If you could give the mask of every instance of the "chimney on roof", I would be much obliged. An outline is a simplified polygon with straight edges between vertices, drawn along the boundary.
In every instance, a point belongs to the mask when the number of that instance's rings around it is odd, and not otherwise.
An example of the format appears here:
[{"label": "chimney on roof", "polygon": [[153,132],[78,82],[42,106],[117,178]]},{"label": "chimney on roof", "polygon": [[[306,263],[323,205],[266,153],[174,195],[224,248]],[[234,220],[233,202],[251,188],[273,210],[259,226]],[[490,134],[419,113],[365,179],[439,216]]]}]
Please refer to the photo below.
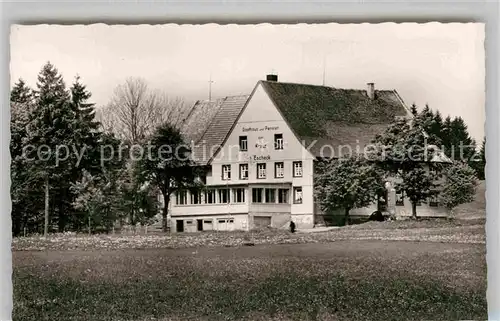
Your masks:
[{"label": "chimney on roof", "polygon": [[367,84],[367,94],[370,99],[374,99],[375,97],[375,90],[374,83],[372,82],[368,83]]},{"label": "chimney on roof", "polygon": [[266,80],[269,81],[277,82],[278,80],[278,76],[275,74],[269,74],[266,76]]}]

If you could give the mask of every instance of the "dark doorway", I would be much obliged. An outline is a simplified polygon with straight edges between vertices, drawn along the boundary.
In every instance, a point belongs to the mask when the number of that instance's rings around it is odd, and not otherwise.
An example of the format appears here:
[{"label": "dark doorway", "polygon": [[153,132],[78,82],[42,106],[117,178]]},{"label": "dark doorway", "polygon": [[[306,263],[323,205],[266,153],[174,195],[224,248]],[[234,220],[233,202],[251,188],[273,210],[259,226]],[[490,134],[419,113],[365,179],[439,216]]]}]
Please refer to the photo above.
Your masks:
[{"label": "dark doorway", "polygon": [[197,230],[199,231],[203,231],[203,221],[202,219],[198,219],[197,222]]},{"label": "dark doorway", "polygon": [[182,220],[176,220],[176,232],[184,232],[184,221]]}]

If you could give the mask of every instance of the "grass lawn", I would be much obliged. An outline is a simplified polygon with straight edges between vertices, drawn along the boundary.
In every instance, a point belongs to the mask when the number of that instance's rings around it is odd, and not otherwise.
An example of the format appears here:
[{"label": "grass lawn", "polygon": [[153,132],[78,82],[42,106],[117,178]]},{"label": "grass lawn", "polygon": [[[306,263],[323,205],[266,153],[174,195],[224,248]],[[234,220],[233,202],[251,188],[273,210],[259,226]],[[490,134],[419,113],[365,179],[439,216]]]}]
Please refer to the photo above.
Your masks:
[{"label": "grass lawn", "polygon": [[[264,233],[259,234],[225,233],[181,237],[184,241],[169,239],[165,236],[150,237],[139,246],[113,241],[111,237],[73,237],[66,248],[58,241],[44,240],[42,246],[36,250],[27,239],[13,242],[14,320],[238,320],[472,320],[487,319],[485,246],[484,241],[484,227],[473,221],[464,222],[444,221],[432,224],[424,222],[376,222],[305,235],[281,233],[279,237]],[[213,240],[213,246],[198,246],[197,238]],[[255,241],[256,246],[240,246],[249,237]],[[297,244],[271,244],[277,241]],[[74,246],[79,242],[88,245]]]}]

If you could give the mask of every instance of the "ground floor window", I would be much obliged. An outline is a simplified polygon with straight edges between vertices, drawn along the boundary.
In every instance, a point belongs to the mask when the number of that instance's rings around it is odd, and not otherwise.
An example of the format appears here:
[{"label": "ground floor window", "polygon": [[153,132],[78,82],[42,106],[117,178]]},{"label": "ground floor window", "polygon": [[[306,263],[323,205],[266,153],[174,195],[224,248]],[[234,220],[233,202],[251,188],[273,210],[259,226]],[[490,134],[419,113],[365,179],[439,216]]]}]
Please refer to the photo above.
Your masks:
[{"label": "ground floor window", "polygon": [[268,203],[275,203],[276,201],[275,194],[276,190],[274,189],[266,188],[265,191],[265,202]]},{"label": "ground floor window", "polygon": [[205,192],[205,203],[208,204],[214,204],[216,202],[215,197],[216,197],[215,190],[209,190]]},{"label": "ground floor window", "polygon": [[176,203],[179,205],[183,205],[187,204],[187,192],[185,191],[178,191],[176,195]]},{"label": "ground floor window", "polygon": [[191,204],[201,204],[201,193],[197,191],[192,191],[191,194]]},{"label": "ground floor window", "polygon": [[302,191],[302,187],[294,187],[293,192],[294,190],[294,203],[297,204],[301,204],[303,199]]},{"label": "ground floor window", "polygon": [[288,196],[289,190],[287,189],[278,189],[278,203],[283,204],[287,204],[288,202]]},{"label": "ground floor window", "polygon": [[[216,204],[226,204],[233,203],[237,204],[246,203],[246,195],[247,188],[243,187],[230,188],[226,187],[224,188],[216,188],[208,189],[203,192],[196,190],[190,191],[189,196],[187,191],[178,191],[176,194],[176,201],[178,205],[192,204],[193,205]],[[284,188],[270,188],[258,187],[256,188],[251,188],[251,194],[249,194],[252,203],[286,204],[290,204],[290,198],[292,198],[295,203],[302,203],[302,187],[295,187],[293,190],[293,196],[290,196],[290,189]]]},{"label": "ground floor window", "polygon": [[252,202],[255,203],[262,203],[263,201],[262,197],[263,189],[261,188],[253,188],[252,191]]},{"label": "ground floor window", "polygon": [[220,189],[219,192],[219,202],[222,203],[229,203],[230,201],[229,193],[229,189]]},{"label": "ground floor window", "polygon": [[233,201],[236,203],[244,203],[245,201],[245,189],[243,188],[235,188],[237,189],[233,189]]}]

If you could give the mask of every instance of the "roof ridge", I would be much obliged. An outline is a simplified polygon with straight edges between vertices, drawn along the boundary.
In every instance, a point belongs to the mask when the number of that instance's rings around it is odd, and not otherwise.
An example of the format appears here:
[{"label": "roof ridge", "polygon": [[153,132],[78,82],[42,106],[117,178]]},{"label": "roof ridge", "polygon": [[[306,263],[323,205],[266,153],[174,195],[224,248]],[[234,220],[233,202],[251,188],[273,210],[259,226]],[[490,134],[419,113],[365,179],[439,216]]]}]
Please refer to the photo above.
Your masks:
[{"label": "roof ridge", "polygon": [[320,87],[337,89],[337,88],[329,86],[320,85],[312,84],[300,83],[292,82],[274,81],[260,80],[260,82],[275,84],[285,84],[298,85],[309,86]]},{"label": "roof ridge", "polygon": [[[321,85],[303,83],[289,82],[277,81],[273,81],[261,80],[261,82],[269,83],[274,84],[283,84],[298,85],[307,86],[320,87],[329,89],[340,90],[347,90],[362,91],[366,91],[365,89],[359,88],[351,88],[337,87]],[[378,92],[384,91],[391,92],[395,90],[393,89],[375,89],[375,91],[380,91]]]},{"label": "roof ridge", "polygon": [[181,123],[181,127],[182,129],[185,125],[187,120],[191,117],[194,110],[198,104],[199,102],[199,100],[197,100],[191,108],[190,108],[188,113],[187,114],[183,119]]}]

